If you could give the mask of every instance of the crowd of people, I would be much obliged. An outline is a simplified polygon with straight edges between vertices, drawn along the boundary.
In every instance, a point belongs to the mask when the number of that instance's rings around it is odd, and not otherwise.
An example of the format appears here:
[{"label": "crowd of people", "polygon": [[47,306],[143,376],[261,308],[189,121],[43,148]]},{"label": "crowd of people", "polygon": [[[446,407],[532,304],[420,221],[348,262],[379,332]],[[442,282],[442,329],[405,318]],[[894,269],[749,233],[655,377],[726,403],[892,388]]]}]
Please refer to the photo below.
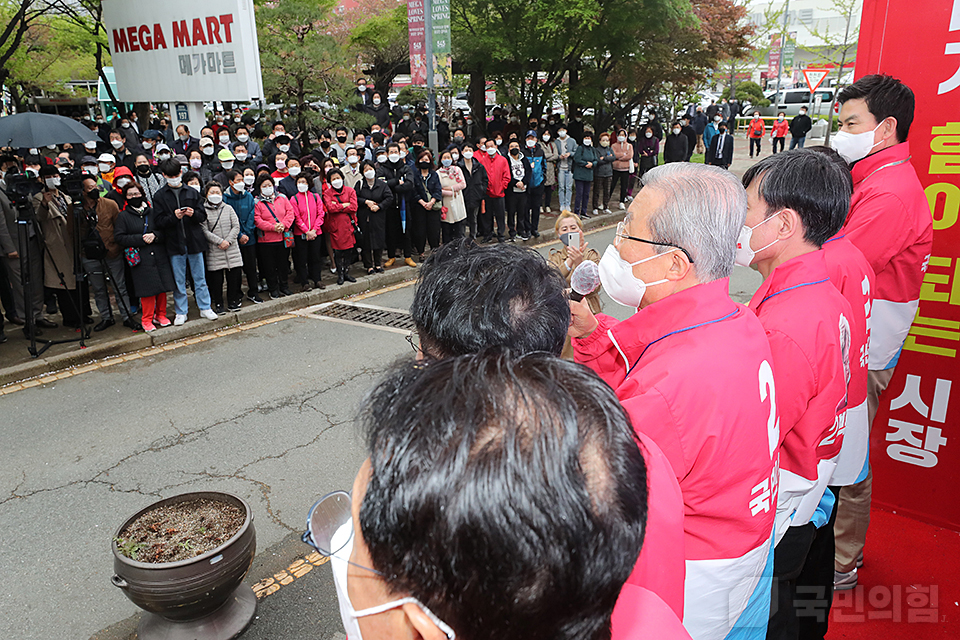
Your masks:
[{"label": "crowd of people", "polygon": [[[869,519],[870,471],[867,443],[872,421],[915,312],[932,238],[931,213],[910,159],[908,136],[915,106],[911,89],[892,77],[876,75],[862,78],[839,94],[841,128],[831,148],[795,149],[765,157],[739,180],[727,170],[680,162],[651,169],[598,264],[603,289],[614,301],[635,310],[624,322],[599,313],[590,299],[570,300],[566,276],[572,254],[584,259],[577,218],[558,222],[567,253],[549,261],[527,247],[452,241],[430,256],[421,268],[411,310],[417,333],[417,362],[398,366],[365,400],[360,421],[366,431],[369,457],[355,478],[351,512],[307,537],[330,556],[347,637],[393,638],[646,638],[824,638],[834,589],[855,587]],[[729,299],[729,277],[735,265],[753,266],[764,282],[746,307]],[[562,361],[566,345],[579,367]]]}]

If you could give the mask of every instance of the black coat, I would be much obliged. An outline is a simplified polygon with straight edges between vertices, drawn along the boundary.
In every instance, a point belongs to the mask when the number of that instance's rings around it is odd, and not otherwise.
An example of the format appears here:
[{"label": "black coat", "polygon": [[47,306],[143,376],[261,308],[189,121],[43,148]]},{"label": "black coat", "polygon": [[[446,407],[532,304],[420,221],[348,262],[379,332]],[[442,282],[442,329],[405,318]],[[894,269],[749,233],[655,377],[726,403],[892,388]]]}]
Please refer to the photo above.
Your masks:
[{"label": "black coat", "polygon": [[390,126],[390,111],[389,106],[386,101],[381,101],[381,105],[373,105],[371,101],[366,105],[364,110],[370,115],[374,117],[376,123],[383,128]]},{"label": "black coat", "polygon": [[[386,181],[378,175],[374,182],[372,187],[367,185],[367,181],[364,177],[356,187],[358,210],[357,214],[359,224],[363,233],[362,245],[364,249],[385,249],[385,214],[393,205],[393,194]],[[380,205],[380,209],[372,212],[365,204],[368,199]]]},{"label": "black coat", "polygon": [[664,162],[666,163],[687,161],[688,139],[682,132],[677,135],[670,133],[666,138],[664,144]]},{"label": "black coat", "polygon": [[401,199],[407,200],[415,190],[414,177],[413,173],[408,164],[401,158],[396,164],[388,162],[379,165],[379,170],[386,184],[391,190],[394,196],[392,203],[391,208],[395,209],[399,209]]},{"label": "black coat", "polygon": [[[153,206],[157,217],[156,226],[163,231],[168,255],[204,253],[208,245],[203,230],[203,223],[207,220],[201,195],[191,187],[183,186],[179,189],[179,199],[175,190],[166,185],[154,195]],[[193,215],[178,219],[174,213],[177,208],[193,208]]]},{"label": "black coat", "polygon": [[[734,147],[734,137],[728,133],[714,135],[706,152],[705,163],[713,165],[727,167],[732,163]],[[723,141],[723,148],[719,157],[717,153],[718,146],[722,137]]]},{"label": "black coat", "polygon": [[681,134],[687,138],[687,152],[685,160],[689,161],[696,147],[697,139],[697,134],[692,125],[684,125],[681,130]]},{"label": "black coat", "polygon": [[465,178],[467,184],[462,193],[464,198],[465,206],[469,209],[474,207],[478,207],[485,198],[488,184],[488,176],[486,170],[482,164],[477,160],[475,155],[472,163],[473,167],[473,172],[467,170],[465,162],[462,159],[458,164]]},{"label": "black coat", "polygon": [[[128,207],[120,212],[114,224],[114,236],[118,244],[124,248],[135,247],[139,249],[140,263],[131,268],[134,289],[139,297],[149,297],[174,290],[174,277],[164,241],[164,233],[157,228],[154,210],[148,207],[139,214]],[[150,231],[157,236],[153,243],[147,245],[142,236]]]},{"label": "black coat", "polygon": [[797,138],[805,137],[812,127],[812,121],[808,115],[798,115],[791,120],[789,128],[792,137]]}]

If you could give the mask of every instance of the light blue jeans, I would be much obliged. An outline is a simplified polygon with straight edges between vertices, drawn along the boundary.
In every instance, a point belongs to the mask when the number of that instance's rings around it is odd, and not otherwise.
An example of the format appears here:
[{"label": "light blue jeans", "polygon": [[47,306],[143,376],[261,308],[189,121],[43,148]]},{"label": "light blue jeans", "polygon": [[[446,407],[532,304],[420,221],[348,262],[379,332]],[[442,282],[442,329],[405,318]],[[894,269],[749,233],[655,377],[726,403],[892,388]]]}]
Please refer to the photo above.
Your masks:
[{"label": "light blue jeans", "polygon": [[188,298],[186,292],[186,270],[188,261],[192,278],[195,297],[198,307],[201,311],[211,309],[211,299],[205,278],[205,272],[204,257],[202,253],[194,254],[179,254],[170,255],[170,260],[175,279],[175,289],[174,293],[175,311],[176,315],[187,315],[188,307]]},{"label": "light blue jeans", "polygon": [[561,211],[567,211],[571,210],[571,202],[573,182],[572,171],[564,170],[558,170],[558,198]]}]

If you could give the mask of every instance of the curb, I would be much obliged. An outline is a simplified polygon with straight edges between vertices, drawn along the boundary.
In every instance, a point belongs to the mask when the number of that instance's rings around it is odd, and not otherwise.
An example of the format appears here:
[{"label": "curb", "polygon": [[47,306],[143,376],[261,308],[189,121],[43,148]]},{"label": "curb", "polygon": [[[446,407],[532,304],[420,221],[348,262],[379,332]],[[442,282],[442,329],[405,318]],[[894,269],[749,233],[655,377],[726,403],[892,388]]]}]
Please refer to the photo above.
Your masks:
[{"label": "curb", "polygon": [[[261,304],[246,307],[237,312],[230,312],[213,321],[202,319],[192,319],[182,326],[172,326],[148,333],[138,333],[80,349],[0,369],[0,388],[76,367],[80,367],[102,359],[118,356],[245,324],[288,313],[293,310],[355,296],[417,279],[418,270],[403,265],[379,274],[361,276],[356,283],[349,283],[342,286],[328,284],[326,289],[300,293],[277,300],[267,300]],[[621,219],[624,212],[614,211],[584,220],[584,231],[595,231]],[[524,245],[534,249],[554,242],[558,239],[555,231],[551,228],[542,232],[537,244]]]}]

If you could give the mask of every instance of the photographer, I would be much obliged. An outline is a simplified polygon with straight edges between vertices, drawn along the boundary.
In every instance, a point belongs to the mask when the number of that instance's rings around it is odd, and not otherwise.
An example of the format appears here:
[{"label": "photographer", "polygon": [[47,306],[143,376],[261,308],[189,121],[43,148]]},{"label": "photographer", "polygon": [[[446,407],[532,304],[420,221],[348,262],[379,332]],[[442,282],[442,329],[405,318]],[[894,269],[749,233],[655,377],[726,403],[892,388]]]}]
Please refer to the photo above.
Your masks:
[{"label": "photographer", "polygon": [[[100,322],[94,326],[94,331],[102,331],[115,324],[107,284],[104,275],[104,267],[108,270],[109,276],[114,282],[124,301],[129,299],[126,286],[123,256],[114,236],[114,226],[120,211],[118,206],[113,200],[100,197],[96,179],[92,176],[86,175],[82,182],[82,194],[79,202],[82,208],[79,220],[83,267],[89,278],[94,294],[96,305],[100,315]],[[139,325],[130,315],[129,308],[121,306],[120,310],[124,317],[123,325],[135,330],[140,329]]]},{"label": "photographer", "polygon": [[30,197],[46,244],[44,253],[44,287],[54,293],[65,326],[79,328],[84,324],[91,323],[89,297],[86,287],[81,284],[79,292],[74,269],[75,265],[73,207],[70,197],[59,190],[60,172],[51,164],[40,168],[40,179],[44,186],[43,190]]}]

